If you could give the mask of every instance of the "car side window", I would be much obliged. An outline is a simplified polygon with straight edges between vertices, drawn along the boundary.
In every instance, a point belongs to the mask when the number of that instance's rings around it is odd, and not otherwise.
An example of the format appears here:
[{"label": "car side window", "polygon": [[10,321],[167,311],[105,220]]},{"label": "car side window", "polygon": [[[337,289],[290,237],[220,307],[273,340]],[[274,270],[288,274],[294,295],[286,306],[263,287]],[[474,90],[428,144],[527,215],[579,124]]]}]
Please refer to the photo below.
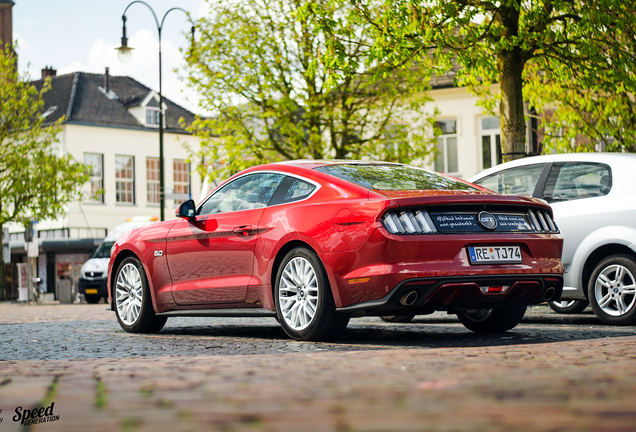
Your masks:
[{"label": "car side window", "polygon": [[308,196],[316,189],[315,185],[297,178],[287,176],[283,181],[270,203],[270,205],[274,205],[287,203],[302,200]]},{"label": "car side window", "polygon": [[266,207],[285,176],[281,174],[267,173],[257,173],[245,175],[224,186],[213,194],[200,208],[198,214],[203,215],[245,210]]},{"label": "car side window", "polygon": [[546,164],[535,164],[517,167],[501,171],[476,181],[474,183],[501,194],[508,195],[519,195],[532,196],[538,180]]},{"label": "car side window", "polygon": [[552,167],[546,183],[544,198],[549,202],[567,201],[585,198],[607,195],[612,187],[611,170],[608,165],[596,163],[571,162],[573,163],[555,163]]}]

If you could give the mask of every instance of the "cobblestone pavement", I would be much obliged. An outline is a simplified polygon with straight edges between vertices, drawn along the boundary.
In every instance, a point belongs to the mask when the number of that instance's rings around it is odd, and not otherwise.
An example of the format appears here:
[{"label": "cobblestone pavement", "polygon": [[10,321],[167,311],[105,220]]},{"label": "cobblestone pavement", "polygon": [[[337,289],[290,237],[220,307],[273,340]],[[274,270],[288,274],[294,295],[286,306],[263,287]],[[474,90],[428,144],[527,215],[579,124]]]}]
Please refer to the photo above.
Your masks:
[{"label": "cobblestone pavement", "polygon": [[[345,336],[331,343],[308,343],[289,340],[274,319],[216,318],[172,318],[158,335],[131,335],[122,331],[106,305],[17,305],[0,303],[0,432],[11,431],[279,431],[450,431],[469,430],[500,431],[531,430],[636,431],[636,328],[603,326],[590,312],[573,316],[556,315],[544,306],[532,307],[521,325],[503,335],[476,335],[466,330],[454,317],[441,314],[419,317],[409,324],[387,324],[374,317],[352,320]],[[27,409],[52,406],[54,421],[23,426],[13,421],[18,406]]]}]

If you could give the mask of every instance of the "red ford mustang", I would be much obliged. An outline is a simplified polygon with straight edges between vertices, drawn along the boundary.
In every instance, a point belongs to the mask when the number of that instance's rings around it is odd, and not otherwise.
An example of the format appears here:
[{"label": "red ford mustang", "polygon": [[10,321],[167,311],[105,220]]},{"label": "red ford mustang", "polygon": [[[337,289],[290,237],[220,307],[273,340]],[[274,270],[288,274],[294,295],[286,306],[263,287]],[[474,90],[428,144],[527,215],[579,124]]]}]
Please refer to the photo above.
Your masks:
[{"label": "red ford mustang", "polygon": [[176,212],[177,219],[134,230],[121,237],[112,248],[108,280],[111,305],[123,329],[129,332],[158,332],[170,316],[275,316],[290,337],[300,340],[327,340],[342,334],[351,317],[371,315],[405,317],[442,310],[456,314],[467,328],[479,332],[498,332],[514,328],[523,317],[527,305],[560,297],[562,289],[562,237],[552,219],[551,207],[536,199],[502,196],[450,177],[401,164],[336,161],[297,161],[252,167],[230,178],[197,206],[192,200],[182,203]]}]

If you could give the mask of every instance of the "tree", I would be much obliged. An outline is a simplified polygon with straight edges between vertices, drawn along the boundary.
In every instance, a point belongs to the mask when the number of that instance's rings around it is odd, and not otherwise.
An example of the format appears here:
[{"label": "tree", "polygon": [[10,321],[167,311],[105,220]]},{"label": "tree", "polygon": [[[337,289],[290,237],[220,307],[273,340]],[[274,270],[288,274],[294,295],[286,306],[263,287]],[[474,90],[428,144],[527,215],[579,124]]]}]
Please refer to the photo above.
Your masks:
[{"label": "tree", "polygon": [[[376,80],[367,74],[371,67],[362,67],[333,86],[327,84],[327,68],[319,61],[325,54],[325,38],[308,17],[298,17],[294,14],[304,3],[300,0],[256,0],[248,2],[221,0],[213,3],[213,15],[197,22],[199,41],[187,54],[189,86],[204,96],[200,103],[201,108],[214,114],[211,118],[199,118],[191,128],[202,140],[202,149],[196,159],[208,161],[200,166],[201,174],[224,178],[248,166],[285,159],[357,158],[368,156],[374,159],[410,162],[423,158],[433,151],[431,136],[432,114],[424,112],[423,105],[428,99],[425,91],[428,81],[423,71],[412,68],[396,71]],[[356,42],[343,42],[341,48],[346,55],[355,58],[366,56],[367,48],[363,42],[368,39],[369,25],[352,25],[351,31],[356,34]],[[221,160],[218,171],[206,173],[204,165]]]},{"label": "tree", "polygon": [[[313,18],[320,30],[329,36],[325,63],[345,72],[356,69],[360,59],[348,57],[342,48],[341,40],[353,37],[353,33],[331,18],[336,11],[349,7],[348,22],[365,22],[373,29],[373,45],[368,51],[367,64],[380,64],[378,71],[392,70],[416,59],[443,72],[450,69],[455,60],[462,67],[457,76],[457,84],[466,86],[481,97],[481,104],[492,114],[498,109],[502,127],[502,149],[506,161],[525,150],[524,84],[531,80],[554,83],[558,86],[590,86],[593,76],[612,70],[605,78],[605,87],[594,87],[597,96],[606,94],[614,86],[622,86],[621,78],[628,75],[632,86],[634,69],[633,52],[623,46],[624,38],[632,38],[636,22],[636,5],[632,2],[609,0],[335,0],[327,4],[320,1],[309,1],[302,11]],[[544,111],[549,105],[581,102],[566,98],[562,101],[554,94],[535,92],[532,98],[534,106]],[[494,81],[500,85],[500,93],[491,93],[490,86]],[[603,115],[598,110],[591,115]],[[590,95],[583,91],[579,95]]]},{"label": "tree", "polygon": [[[0,50],[0,233],[4,224],[11,222],[23,223],[30,220],[38,220],[57,217],[67,203],[80,196],[80,188],[88,179],[87,171],[84,164],[73,160],[70,155],[60,155],[56,144],[56,136],[60,130],[59,123],[46,127],[41,112],[43,105],[42,95],[51,88],[48,79],[40,91],[28,82],[28,76],[20,77],[17,71],[17,59],[8,46]],[[4,296],[4,261],[0,255],[0,296]]]}]

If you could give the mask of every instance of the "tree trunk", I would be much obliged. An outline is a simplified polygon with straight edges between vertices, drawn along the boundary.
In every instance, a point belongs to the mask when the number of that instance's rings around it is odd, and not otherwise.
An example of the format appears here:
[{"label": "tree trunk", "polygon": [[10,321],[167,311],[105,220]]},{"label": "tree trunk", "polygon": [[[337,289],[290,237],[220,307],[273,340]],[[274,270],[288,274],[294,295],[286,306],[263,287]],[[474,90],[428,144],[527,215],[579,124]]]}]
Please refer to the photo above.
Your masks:
[{"label": "tree trunk", "polygon": [[[514,46],[501,51],[497,54],[497,65],[499,77],[501,95],[500,110],[502,155],[504,162],[520,158],[526,155],[525,141],[526,137],[526,128],[522,89],[523,89],[523,81],[522,76],[526,60],[524,52],[518,47]],[[504,37],[509,38],[518,36],[519,12],[515,7],[501,7],[499,18],[505,30]]]}]

